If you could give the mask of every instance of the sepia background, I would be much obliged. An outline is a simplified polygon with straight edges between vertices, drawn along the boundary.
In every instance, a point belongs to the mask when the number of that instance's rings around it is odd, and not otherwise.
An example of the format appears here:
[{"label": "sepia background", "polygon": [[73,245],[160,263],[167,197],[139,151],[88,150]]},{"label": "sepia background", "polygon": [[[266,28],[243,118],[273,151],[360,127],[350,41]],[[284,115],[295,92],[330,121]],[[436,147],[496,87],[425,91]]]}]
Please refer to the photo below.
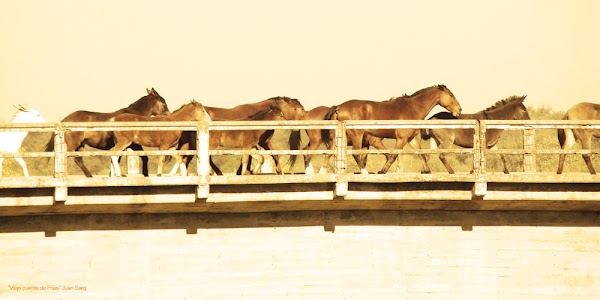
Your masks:
[{"label": "sepia background", "polygon": [[526,94],[528,106],[548,106],[562,111],[581,101],[598,101],[598,72],[600,68],[600,20],[594,16],[600,9],[598,1],[458,1],[171,1],[20,1],[2,0],[0,4],[0,36],[2,51],[0,58],[0,120],[7,121],[14,113],[13,104],[20,103],[39,110],[47,121],[58,121],[74,110],[112,111],[126,106],[146,94],[146,88],[154,87],[167,101],[172,110],[193,98],[207,105],[228,107],[281,95],[298,98],[307,109],[320,105],[335,105],[350,99],[384,100],[436,84],[445,84],[453,91],[467,113],[479,111],[502,99],[515,94]]}]

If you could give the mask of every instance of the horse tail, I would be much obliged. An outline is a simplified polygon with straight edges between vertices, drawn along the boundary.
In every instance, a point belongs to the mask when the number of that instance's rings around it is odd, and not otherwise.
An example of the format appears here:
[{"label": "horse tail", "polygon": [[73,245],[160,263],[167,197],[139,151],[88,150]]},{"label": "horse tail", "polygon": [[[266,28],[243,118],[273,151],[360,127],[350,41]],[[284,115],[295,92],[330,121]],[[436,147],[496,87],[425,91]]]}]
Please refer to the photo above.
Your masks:
[{"label": "horse tail", "polygon": [[[322,141],[326,146],[327,149],[329,149],[331,145],[332,141],[331,136],[331,130],[323,129],[321,131]],[[332,106],[325,115],[324,120],[337,120],[338,112],[338,106]]]},{"label": "horse tail", "polygon": [[[291,151],[292,150],[298,150],[300,149],[301,141],[301,131],[299,130],[292,130],[290,134],[290,136],[288,142]],[[290,159],[289,159],[288,163],[290,166],[291,170],[294,166],[296,162],[298,155],[290,155]]]}]

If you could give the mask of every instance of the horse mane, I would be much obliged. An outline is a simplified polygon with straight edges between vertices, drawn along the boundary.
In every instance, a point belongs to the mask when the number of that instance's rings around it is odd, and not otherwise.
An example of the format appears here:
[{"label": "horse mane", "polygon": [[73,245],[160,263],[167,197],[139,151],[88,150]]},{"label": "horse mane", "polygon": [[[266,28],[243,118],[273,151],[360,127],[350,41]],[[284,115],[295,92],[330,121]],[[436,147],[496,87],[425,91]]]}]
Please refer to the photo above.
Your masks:
[{"label": "horse mane", "polygon": [[445,89],[446,87],[445,85],[441,84],[440,85],[436,85],[424,88],[419,90],[415,92],[411,95],[408,97],[414,97],[429,91],[432,89],[436,88],[441,89]]},{"label": "horse mane", "polygon": [[176,110],[171,113],[173,113],[177,112],[181,110],[185,107],[191,104],[198,103],[196,100],[193,99],[191,100],[187,103],[182,104],[181,107],[180,107]]},{"label": "horse mane", "polygon": [[491,106],[483,110],[482,112],[489,112],[503,107],[506,106],[514,104],[521,103],[525,100],[526,95],[520,96],[514,95],[498,101]]},{"label": "horse mane", "polygon": [[272,110],[277,111],[281,111],[281,109],[280,107],[271,105],[271,106],[252,115],[248,117],[248,119],[253,120],[262,120],[266,114],[270,112]]},{"label": "horse mane", "polygon": [[143,96],[139,99],[128,106],[127,109],[131,110],[140,111],[144,106],[148,105],[148,102],[144,101],[149,98],[147,97],[152,97],[156,98],[160,100],[162,99],[162,97],[154,94],[150,94]]},{"label": "horse mane", "polygon": [[275,96],[277,97],[273,97],[266,100],[268,101],[269,100],[279,101],[283,101],[287,103],[289,103],[291,102],[295,104],[301,105],[300,101],[298,99],[285,96]]}]

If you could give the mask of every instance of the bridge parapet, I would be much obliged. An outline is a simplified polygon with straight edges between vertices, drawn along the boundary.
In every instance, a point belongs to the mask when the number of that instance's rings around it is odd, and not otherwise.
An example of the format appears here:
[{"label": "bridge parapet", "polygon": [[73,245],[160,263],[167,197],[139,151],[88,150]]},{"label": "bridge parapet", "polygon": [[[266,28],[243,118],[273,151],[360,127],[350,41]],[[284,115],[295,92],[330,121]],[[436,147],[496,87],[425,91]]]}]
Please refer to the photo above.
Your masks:
[{"label": "bridge parapet", "polygon": [[[598,149],[584,150],[540,149],[535,147],[535,133],[539,129],[574,128],[600,129],[600,121],[531,121],[412,120],[408,121],[273,121],[263,122],[217,121],[209,123],[188,122],[122,123],[1,124],[0,131],[51,131],[55,133],[55,149],[53,153],[34,152],[22,153],[0,153],[1,157],[54,157],[54,172],[53,176],[15,177],[1,177],[0,182],[0,206],[39,206],[56,213],[65,208],[59,204],[86,205],[118,204],[205,203],[202,210],[210,211],[206,203],[226,203],[257,202],[263,204],[248,205],[248,209],[262,211],[260,205],[268,211],[280,207],[293,211],[296,202],[296,209],[306,209],[308,201],[320,208],[327,206],[331,209],[354,209],[417,208],[415,204],[406,205],[406,201],[421,200],[424,207],[440,207],[482,209],[525,209],[514,202],[528,203],[542,201],[537,206],[543,207],[545,203],[559,203],[570,200],[581,202],[575,206],[588,210],[600,210],[596,200],[600,200],[600,176],[586,173],[569,173],[561,174],[536,172],[536,154],[598,154]],[[335,131],[335,148],[314,150],[254,150],[252,154],[276,154],[281,155],[326,154],[335,156],[335,172],[328,174],[294,174],[230,175],[220,176],[210,175],[209,155],[233,155],[248,154],[245,150],[228,149],[208,150],[208,138],[211,130],[251,130],[260,128],[279,129],[327,129]],[[141,129],[149,130],[181,130],[197,132],[199,149],[183,151],[125,151],[116,153],[108,151],[67,152],[64,140],[64,130],[83,131],[90,130],[107,131]],[[68,158],[76,156],[107,156],[176,155],[196,155],[195,173],[184,177],[99,177],[89,178],[66,174]],[[404,128],[468,128],[474,130],[474,149],[420,149],[352,150],[347,145],[346,130],[369,128],[399,129]],[[452,174],[441,172],[426,174],[408,172],[381,174],[354,174],[347,171],[349,155],[364,154],[401,154],[405,155],[451,153],[467,153],[473,158],[473,172]],[[486,150],[486,130],[499,129],[525,131],[522,149]],[[487,157],[498,154],[521,155],[524,159],[524,172],[505,174],[487,171]],[[457,200],[472,203],[456,205]],[[562,209],[555,206],[547,209]],[[49,209],[45,206],[59,206]]]}]

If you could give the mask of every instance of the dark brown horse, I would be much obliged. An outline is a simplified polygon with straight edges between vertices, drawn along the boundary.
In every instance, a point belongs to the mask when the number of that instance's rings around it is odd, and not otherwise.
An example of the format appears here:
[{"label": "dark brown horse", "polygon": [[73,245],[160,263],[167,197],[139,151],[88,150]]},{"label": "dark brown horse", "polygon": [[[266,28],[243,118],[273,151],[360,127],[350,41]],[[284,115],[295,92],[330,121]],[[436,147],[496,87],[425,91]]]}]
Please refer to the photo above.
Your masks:
[{"label": "dark brown horse", "polygon": [[[259,130],[216,130],[210,132],[210,136],[209,149],[213,150],[219,147],[236,148],[240,148],[246,150],[250,150],[256,147],[261,149],[260,143],[267,129],[261,129]],[[283,111],[278,105],[272,105],[243,120],[250,121],[274,121],[287,120]],[[249,164],[249,154],[242,155],[241,171],[241,175],[245,175],[248,174]],[[211,165],[215,171],[216,166],[211,161]],[[259,166],[254,169],[257,170]]]},{"label": "dark brown horse", "polygon": [[[530,120],[530,116],[526,107],[523,103],[526,96],[511,96],[498,102],[482,111],[471,114],[462,114],[457,117],[453,116],[447,112],[440,112],[429,118],[430,120],[449,119],[478,120]],[[438,147],[443,149],[447,149],[455,145],[466,148],[473,148],[473,137],[475,133],[473,129],[463,129],[437,128],[428,130],[426,129],[421,130],[422,139],[426,140],[433,138],[431,149]],[[489,149],[496,149],[496,146],[503,132],[503,129],[490,129],[486,131],[486,147]],[[439,158],[446,168],[449,174],[454,174],[454,171],[446,159],[447,153],[440,153]],[[503,173],[509,174],[504,154],[500,154],[503,165]]]},{"label": "dark brown horse", "polygon": [[[124,113],[128,113],[146,116],[157,115],[164,115],[170,113],[166,101],[153,89],[147,89],[148,95],[144,96],[127,107],[123,108],[111,113],[105,113],[86,111],[80,110],[72,113],[65,117],[61,122],[103,122],[113,117]],[[65,133],[65,140],[68,152],[77,151],[82,151],[85,145],[104,150],[108,150],[114,146],[114,142],[110,137],[108,132],[98,131],[70,131],[68,129]],[[74,159],[76,163],[81,169],[87,177],[92,177],[91,173],[83,163],[83,158],[75,155]],[[46,152],[54,151],[54,135],[52,135],[45,148]],[[148,176],[147,161],[147,157],[142,156],[143,166],[143,174]],[[132,145],[132,149],[137,150],[141,150],[140,145]]]},{"label": "dark brown horse", "polygon": [[[399,97],[380,102],[365,100],[351,100],[331,109],[328,113],[326,119],[343,120],[423,120],[435,106],[439,105],[450,111],[453,115],[458,116],[462,109],[452,92],[444,84],[421,89],[410,96]],[[347,133],[348,140],[352,143],[353,149],[358,150],[363,148],[365,135],[376,137],[371,145],[378,149],[385,149],[381,139],[391,138],[396,140],[395,149],[401,149],[420,132],[415,129],[349,129]],[[378,173],[385,174],[397,158],[398,154],[386,154],[386,163]],[[362,173],[367,175],[366,164],[366,155],[353,155]],[[424,156],[420,155],[423,165],[423,173],[431,173]]]},{"label": "dark brown horse", "polygon": [[[176,146],[182,134],[182,130],[164,131],[136,130],[130,131],[115,131],[109,132],[116,144],[109,150],[114,151],[123,151],[133,143],[143,146],[156,147],[160,150],[167,150]],[[158,122],[181,121],[210,121],[210,118],[200,103],[193,100],[191,102],[182,106],[181,108],[169,115],[163,115],[152,117],[126,113],[110,118],[108,122]],[[112,165],[115,171],[115,176],[121,176],[121,173],[117,156],[112,156]],[[160,155],[158,161],[157,176],[161,176],[162,172],[162,168],[165,160],[165,155]]]},{"label": "dark brown horse", "polygon": [[[287,120],[303,120],[306,113],[301,103],[296,99],[279,96],[267,99],[256,103],[248,104],[244,104],[231,108],[205,107],[212,120],[226,121],[229,120],[247,120],[248,117],[273,106],[278,106],[282,111]],[[195,132],[184,132],[179,148],[192,150],[196,149],[195,140]],[[264,149],[273,149],[270,141],[274,134],[274,130],[266,130],[260,140],[259,146]],[[289,141],[290,145],[290,149],[295,150],[299,149],[300,139],[300,135],[292,135]],[[278,174],[282,174],[282,169],[277,155],[273,155]],[[193,156],[184,156],[183,161],[186,166],[188,165]],[[176,164],[170,174],[175,174],[178,167]],[[214,166],[216,174],[221,174],[220,170]],[[241,166],[237,173],[241,173]]]},{"label": "dark brown horse", "polygon": [[[306,131],[310,142],[301,150],[317,150],[321,144],[325,144],[326,148],[330,148],[332,139],[331,133],[324,139],[320,129],[307,129]],[[320,106],[306,112],[305,120],[324,120],[331,107]],[[309,175],[314,174],[314,168],[312,162],[311,162],[313,155],[309,154],[304,154],[305,168],[305,174]],[[374,143],[377,138],[369,135],[365,135],[363,141],[363,147],[367,147],[373,143]],[[327,172],[327,168],[331,157],[331,155],[326,155],[324,164],[320,169],[319,173],[323,174]],[[296,131],[291,133],[290,139],[296,140],[292,136],[296,134],[299,135],[301,131]],[[290,161],[293,168],[296,156],[292,156]],[[327,135],[328,133],[322,133]]]},{"label": "dark brown horse", "polygon": [[[558,139],[562,149],[565,150],[570,149],[578,140],[581,142],[582,148],[587,150],[591,149],[591,138],[593,137],[600,138],[600,129],[574,129],[566,128],[564,129],[558,129]],[[575,105],[569,109],[563,118],[563,120],[600,120],[600,104],[586,102],[582,102]],[[595,175],[596,172],[592,163],[590,154],[581,154],[589,170],[590,174]],[[562,174],[565,160],[566,154],[560,154],[557,174]]]}]

